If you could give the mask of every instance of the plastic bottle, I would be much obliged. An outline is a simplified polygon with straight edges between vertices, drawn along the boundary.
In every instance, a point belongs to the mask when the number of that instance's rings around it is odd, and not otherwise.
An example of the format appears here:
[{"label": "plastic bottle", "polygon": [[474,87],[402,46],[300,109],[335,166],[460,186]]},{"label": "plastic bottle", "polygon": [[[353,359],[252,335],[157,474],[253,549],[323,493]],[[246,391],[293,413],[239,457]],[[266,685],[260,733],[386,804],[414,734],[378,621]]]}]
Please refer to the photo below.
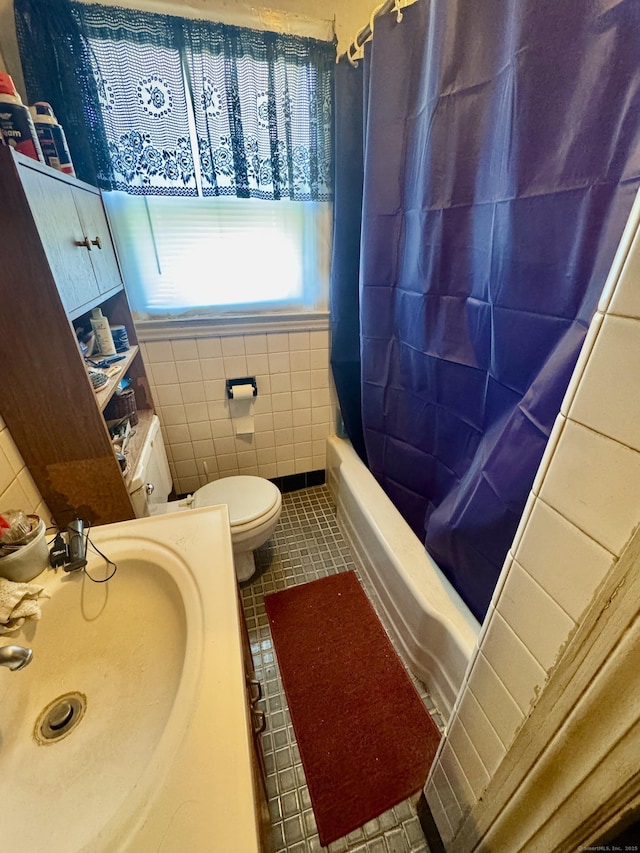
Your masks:
[{"label": "plastic bottle", "polygon": [[44,158],[31,115],[27,107],[23,105],[21,99],[16,90],[11,76],[5,73],[0,73],[0,129],[6,144],[29,157],[44,162]]},{"label": "plastic bottle", "polygon": [[63,128],[58,122],[49,103],[41,101],[33,104],[29,108],[45,160],[50,166],[74,177],[75,173]]},{"label": "plastic bottle", "polygon": [[114,355],[116,351],[108,320],[102,313],[101,308],[94,308],[92,311],[92,316],[90,320],[91,326],[95,334],[99,349],[101,354],[106,355]]}]

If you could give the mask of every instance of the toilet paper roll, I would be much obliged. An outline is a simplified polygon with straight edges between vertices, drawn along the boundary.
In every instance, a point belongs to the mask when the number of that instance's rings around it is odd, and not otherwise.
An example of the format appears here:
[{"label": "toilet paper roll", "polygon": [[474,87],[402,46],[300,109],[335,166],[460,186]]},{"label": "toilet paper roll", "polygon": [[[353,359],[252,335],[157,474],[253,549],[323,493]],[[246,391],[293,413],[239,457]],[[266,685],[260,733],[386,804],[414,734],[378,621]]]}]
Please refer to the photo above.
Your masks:
[{"label": "toilet paper roll", "polygon": [[253,399],[254,395],[254,389],[252,383],[241,384],[233,385],[231,391],[233,400]]},{"label": "toilet paper roll", "polygon": [[250,383],[239,385],[234,385],[232,389],[233,398],[229,402],[230,413],[233,421],[235,436],[252,435],[255,433],[255,426],[252,406],[254,398],[253,393],[253,387]]}]

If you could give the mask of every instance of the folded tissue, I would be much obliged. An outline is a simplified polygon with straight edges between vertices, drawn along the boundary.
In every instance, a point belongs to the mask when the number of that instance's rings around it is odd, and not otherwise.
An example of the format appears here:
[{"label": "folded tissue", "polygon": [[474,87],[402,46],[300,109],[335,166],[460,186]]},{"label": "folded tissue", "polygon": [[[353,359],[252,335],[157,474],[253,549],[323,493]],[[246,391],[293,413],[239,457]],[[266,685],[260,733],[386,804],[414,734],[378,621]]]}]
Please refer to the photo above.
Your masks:
[{"label": "folded tissue", "polygon": [[41,618],[41,611],[37,598],[50,598],[41,585],[26,583],[17,583],[0,577],[0,634],[9,633],[19,629],[28,618],[36,621]]}]

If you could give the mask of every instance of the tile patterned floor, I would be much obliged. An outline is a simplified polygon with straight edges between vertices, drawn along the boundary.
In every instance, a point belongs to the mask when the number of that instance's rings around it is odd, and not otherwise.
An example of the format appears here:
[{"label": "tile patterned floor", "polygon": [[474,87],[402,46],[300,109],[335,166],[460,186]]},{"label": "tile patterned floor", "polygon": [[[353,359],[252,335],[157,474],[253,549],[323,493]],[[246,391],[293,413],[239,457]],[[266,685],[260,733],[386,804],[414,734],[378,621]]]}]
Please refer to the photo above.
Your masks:
[{"label": "tile patterned floor", "polygon": [[[242,601],[249,632],[256,676],[262,682],[264,699],[260,703],[267,716],[267,729],[262,739],[268,776],[268,790],[276,853],[429,853],[415,810],[417,796],[396,806],[347,836],[325,847],[320,845],[305,779],[273,648],[264,602],[265,594],[352,568],[363,583],[361,573],[339,529],[331,496],[326,485],[283,494],[283,512],[274,536],[256,555],[256,575],[241,587]],[[411,677],[425,704],[442,731],[443,724],[423,685]],[[383,622],[374,593],[362,583]]]}]

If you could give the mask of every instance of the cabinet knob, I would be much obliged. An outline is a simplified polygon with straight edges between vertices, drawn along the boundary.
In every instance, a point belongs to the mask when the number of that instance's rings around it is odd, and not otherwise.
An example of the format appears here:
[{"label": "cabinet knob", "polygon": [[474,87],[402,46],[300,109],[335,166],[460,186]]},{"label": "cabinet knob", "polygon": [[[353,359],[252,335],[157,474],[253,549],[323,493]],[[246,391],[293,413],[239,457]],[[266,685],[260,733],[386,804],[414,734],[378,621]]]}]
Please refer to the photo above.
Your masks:
[{"label": "cabinet knob", "polygon": [[80,241],[75,241],[75,245],[79,247],[84,247],[89,251],[91,251],[91,242],[87,236],[85,236],[84,240]]},{"label": "cabinet knob", "polygon": [[97,246],[98,249],[102,249],[101,237],[97,236],[91,242],[92,245]]},{"label": "cabinet knob", "polygon": [[147,495],[151,495],[154,491],[155,487],[154,484],[149,482],[145,484],[145,491]]}]

